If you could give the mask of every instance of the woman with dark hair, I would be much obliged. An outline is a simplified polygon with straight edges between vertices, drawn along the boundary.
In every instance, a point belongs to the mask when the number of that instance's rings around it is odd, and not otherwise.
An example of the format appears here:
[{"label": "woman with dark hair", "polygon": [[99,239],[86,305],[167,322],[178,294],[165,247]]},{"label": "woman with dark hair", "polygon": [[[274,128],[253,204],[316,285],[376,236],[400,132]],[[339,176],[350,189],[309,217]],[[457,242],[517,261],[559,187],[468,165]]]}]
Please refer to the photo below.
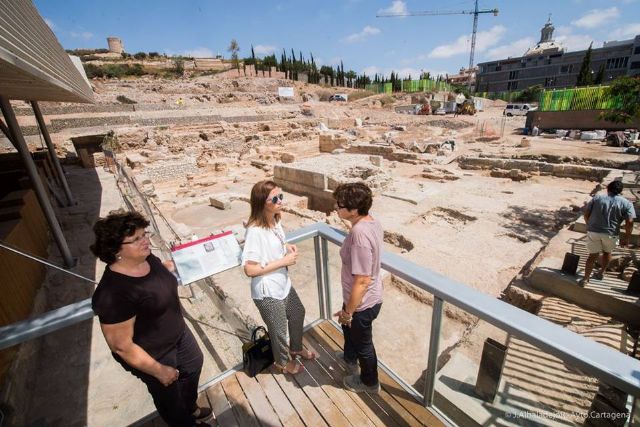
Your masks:
[{"label": "woman with dark hair", "polygon": [[[348,183],[339,185],[333,193],[336,203],[335,208],[340,218],[351,223],[351,229],[343,243],[340,252],[342,262],[341,277],[343,296],[343,305],[342,310],[334,314],[342,326],[345,342],[342,356],[347,365],[347,374],[344,378],[343,382],[346,389],[357,392],[378,393],[380,389],[377,367],[377,357],[372,337],[372,324],[381,310],[383,288],[381,274],[381,257],[383,238],[383,231],[380,223],[369,214],[372,203],[372,191],[363,183]],[[361,368],[358,374],[358,362]]]},{"label": "woman with dark hair", "polygon": [[138,212],[113,213],[101,219],[94,225],[95,243],[90,247],[91,251],[107,265],[92,299],[92,306],[99,319],[104,337],[115,359],[129,372],[144,382],[162,419],[170,426],[183,427],[204,426],[209,425],[198,421],[211,416],[210,408],[198,408],[196,404],[198,383],[203,361],[203,355],[183,318],[177,290],[177,280],[167,267],[174,269],[171,261],[164,263],[150,252],[149,234],[145,229],[150,223]]},{"label": "woman with dark hair", "polygon": [[[302,338],[305,309],[290,281],[287,268],[295,264],[298,256],[297,246],[286,243],[285,236],[280,220],[280,213],[283,196],[282,192],[273,181],[265,180],[257,183],[253,186],[250,197],[251,213],[248,221],[242,260],[245,272],[251,279],[251,295],[267,327],[271,342],[275,366],[284,373],[298,374],[303,368],[300,358],[307,360],[315,359],[316,353],[302,348]],[[289,335],[289,345],[287,345],[287,330]]]}]

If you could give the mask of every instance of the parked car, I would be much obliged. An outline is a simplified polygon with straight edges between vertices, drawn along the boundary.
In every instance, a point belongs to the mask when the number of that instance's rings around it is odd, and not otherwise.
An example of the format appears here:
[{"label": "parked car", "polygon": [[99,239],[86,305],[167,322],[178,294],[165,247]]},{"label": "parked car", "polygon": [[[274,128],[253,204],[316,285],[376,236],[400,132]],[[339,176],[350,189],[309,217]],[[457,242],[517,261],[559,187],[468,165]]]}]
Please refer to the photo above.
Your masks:
[{"label": "parked car", "polygon": [[524,116],[530,111],[537,110],[529,104],[508,104],[503,112],[503,115],[511,117],[512,116]]},{"label": "parked car", "polygon": [[336,101],[347,102],[348,98],[349,97],[345,94],[335,94],[330,96],[329,101]]}]

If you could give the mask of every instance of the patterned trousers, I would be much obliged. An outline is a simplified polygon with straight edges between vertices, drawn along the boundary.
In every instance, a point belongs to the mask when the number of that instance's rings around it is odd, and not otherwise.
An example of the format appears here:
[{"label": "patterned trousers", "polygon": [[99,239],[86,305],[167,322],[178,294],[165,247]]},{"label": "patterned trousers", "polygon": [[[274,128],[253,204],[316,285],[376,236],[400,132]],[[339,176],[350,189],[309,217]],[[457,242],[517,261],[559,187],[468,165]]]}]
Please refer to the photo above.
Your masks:
[{"label": "patterned trousers", "polygon": [[[289,361],[289,357],[287,349],[294,352],[298,352],[302,350],[302,339],[305,310],[293,286],[288,295],[282,300],[266,297],[260,300],[253,300],[256,305],[267,328],[271,341],[272,350],[275,362],[283,366]],[[287,345],[287,330],[290,340],[289,345]]]}]

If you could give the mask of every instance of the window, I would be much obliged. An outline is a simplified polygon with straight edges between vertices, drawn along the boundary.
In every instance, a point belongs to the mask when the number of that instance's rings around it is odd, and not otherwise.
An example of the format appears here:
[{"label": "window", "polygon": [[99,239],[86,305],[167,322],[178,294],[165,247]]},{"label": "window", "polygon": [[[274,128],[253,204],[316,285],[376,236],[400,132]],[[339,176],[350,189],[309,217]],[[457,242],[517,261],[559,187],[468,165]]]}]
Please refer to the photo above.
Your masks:
[{"label": "window", "polygon": [[495,71],[501,71],[502,69],[503,68],[499,65],[497,65],[495,69]]},{"label": "window", "polygon": [[626,68],[628,64],[628,61],[629,57],[620,57],[616,58],[611,58],[607,59],[606,64],[606,69],[611,69]]},{"label": "window", "polygon": [[636,61],[631,63],[630,69],[640,69],[640,61]]},{"label": "window", "polygon": [[633,54],[636,55],[636,54],[640,54],[640,46],[636,46],[638,47],[635,47]]},{"label": "window", "polygon": [[508,85],[507,90],[513,90],[517,89],[518,85],[518,82],[516,81],[510,81],[512,82],[508,82]]},{"label": "window", "polygon": [[573,72],[573,64],[568,64],[570,65],[565,65],[561,66],[560,71],[561,74],[568,74]]},{"label": "window", "polygon": [[513,80],[518,78],[519,71],[517,70],[513,71],[510,71],[509,76],[509,80]]},{"label": "window", "polygon": [[555,83],[555,78],[553,77],[548,77],[546,78],[545,79],[544,86],[546,87],[550,87],[554,85]]}]

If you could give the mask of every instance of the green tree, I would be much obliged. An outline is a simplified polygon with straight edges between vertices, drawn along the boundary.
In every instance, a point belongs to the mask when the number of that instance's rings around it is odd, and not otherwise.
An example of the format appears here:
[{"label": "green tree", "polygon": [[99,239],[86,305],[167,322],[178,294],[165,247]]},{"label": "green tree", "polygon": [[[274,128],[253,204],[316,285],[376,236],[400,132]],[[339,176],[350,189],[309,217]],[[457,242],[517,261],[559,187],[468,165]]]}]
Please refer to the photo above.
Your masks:
[{"label": "green tree", "polygon": [[273,54],[264,57],[262,62],[263,62],[264,67],[268,69],[269,75],[269,77],[271,77],[272,67],[276,67],[278,66],[277,61],[275,54]]},{"label": "green tree", "polygon": [[536,85],[525,88],[516,99],[516,101],[523,102],[537,102],[543,89],[541,85]]},{"label": "green tree", "polygon": [[138,60],[143,60],[147,58],[147,54],[144,52],[138,52],[134,54],[133,57]]},{"label": "green tree", "polygon": [[594,80],[594,84],[599,85],[603,83],[605,75],[605,69],[604,64],[602,64],[599,69]]},{"label": "green tree", "polygon": [[182,76],[184,72],[184,60],[182,57],[178,56],[173,58],[173,62],[174,68],[173,70],[177,76]]},{"label": "green tree", "polygon": [[232,64],[238,71],[240,74],[239,65],[238,52],[240,51],[240,47],[235,39],[232,39],[228,48],[227,51],[231,53]]},{"label": "green tree", "polygon": [[256,59],[256,58],[253,45],[251,45],[251,54],[252,62],[254,66],[255,73],[256,77],[258,73],[258,62]]},{"label": "green tree", "polygon": [[640,76],[630,77],[625,76],[614,80],[608,88],[608,95],[612,97],[620,99],[621,102],[620,107],[601,114],[599,118],[616,123],[629,123],[636,119],[640,119]]},{"label": "green tree", "polygon": [[584,56],[580,70],[577,78],[576,87],[592,85],[593,81],[591,66],[592,48],[592,42]]}]

